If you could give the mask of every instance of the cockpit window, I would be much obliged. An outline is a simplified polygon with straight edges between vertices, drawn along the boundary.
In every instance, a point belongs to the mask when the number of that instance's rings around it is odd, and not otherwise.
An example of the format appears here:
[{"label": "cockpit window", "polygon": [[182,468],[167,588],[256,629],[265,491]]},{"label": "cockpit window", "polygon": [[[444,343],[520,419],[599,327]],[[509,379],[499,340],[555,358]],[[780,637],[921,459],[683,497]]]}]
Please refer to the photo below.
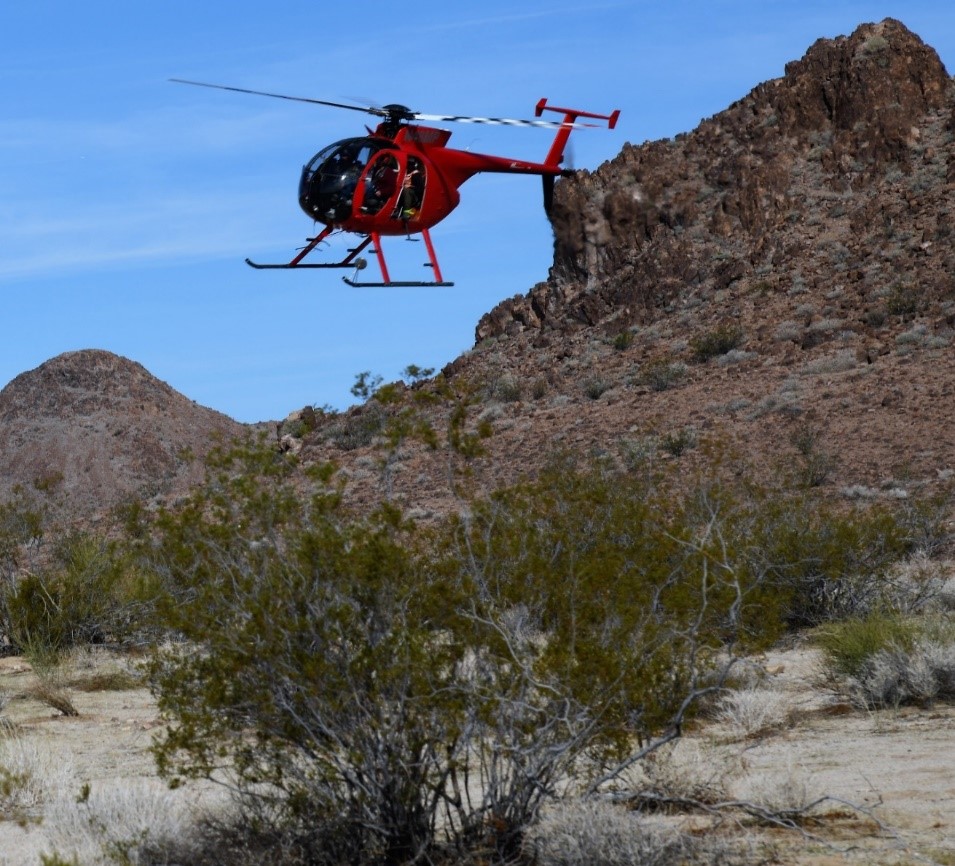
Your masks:
[{"label": "cockpit window", "polygon": [[303,170],[299,192],[300,204],[305,211],[318,220],[328,223],[347,220],[350,216],[355,192],[360,176],[371,159],[378,151],[392,148],[387,142],[369,138],[343,140],[320,151]]}]

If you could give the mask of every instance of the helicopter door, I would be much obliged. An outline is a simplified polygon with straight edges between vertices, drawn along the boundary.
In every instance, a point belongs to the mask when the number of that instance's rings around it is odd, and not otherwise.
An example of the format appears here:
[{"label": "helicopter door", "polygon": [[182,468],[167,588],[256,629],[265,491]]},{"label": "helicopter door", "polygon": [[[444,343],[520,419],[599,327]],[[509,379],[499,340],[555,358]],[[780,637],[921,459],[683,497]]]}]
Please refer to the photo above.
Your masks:
[{"label": "helicopter door", "polygon": [[362,202],[360,208],[361,213],[371,216],[378,214],[382,209],[393,197],[397,191],[400,169],[397,159],[392,153],[386,151],[380,153],[371,160],[364,174]]}]

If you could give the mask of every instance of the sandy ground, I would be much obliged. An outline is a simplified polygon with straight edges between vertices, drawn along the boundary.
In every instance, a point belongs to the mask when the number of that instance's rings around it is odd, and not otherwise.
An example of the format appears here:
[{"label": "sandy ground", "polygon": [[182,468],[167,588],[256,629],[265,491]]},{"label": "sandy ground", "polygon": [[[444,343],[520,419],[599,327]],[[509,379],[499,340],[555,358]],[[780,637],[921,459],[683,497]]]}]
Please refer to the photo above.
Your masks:
[{"label": "sandy ground", "polygon": [[[80,715],[68,718],[29,695],[35,679],[29,664],[21,658],[0,658],[0,695],[7,698],[1,717],[14,725],[14,735],[24,746],[33,747],[41,759],[37,769],[47,780],[35,803],[4,816],[0,797],[0,866],[39,866],[41,853],[64,852],[64,833],[53,826],[49,810],[51,801],[58,798],[69,804],[78,798],[85,784],[95,794],[132,792],[132,799],[142,799],[142,792],[155,793],[151,807],[168,810],[170,800],[182,799],[184,805],[195,798],[194,791],[170,792],[157,778],[149,749],[154,735],[161,725],[155,703],[147,690],[97,691],[69,690],[70,698]],[[71,674],[81,678],[93,664],[87,657]],[[115,667],[114,659],[94,663],[98,669]],[[7,729],[5,740],[10,743],[10,733]],[[89,846],[78,845],[80,852]],[[81,857],[80,866],[87,866]]]},{"label": "sandy ground", "polygon": [[[907,709],[870,713],[854,709],[824,685],[815,650],[803,648],[771,653],[758,661],[764,676],[759,686],[778,692],[786,701],[788,722],[758,736],[744,736],[724,723],[709,723],[686,738],[728,757],[736,776],[726,784],[734,796],[747,797],[756,779],[772,778],[782,789],[802,787],[808,796],[825,795],[836,798],[822,805],[823,820],[805,827],[804,833],[761,828],[747,822],[723,821],[719,832],[747,839],[753,862],[821,866],[849,862],[881,864],[955,863],[955,708]],[[28,695],[34,674],[21,658],[0,658],[0,694],[7,697],[2,717],[12,722],[21,742],[36,745],[63,796],[74,799],[85,783],[95,790],[123,788],[132,784],[162,786],[156,781],[148,746],[161,723],[147,690],[71,692],[80,717],[67,719]],[[51,852],[54,840],[63,841],[48,813],[46,821],[19,821],[9,815],[0,822],[0,866],[39,866],[41,852]],[[45,800],[27,813],[39,818],[49,806]],[[192,797],[195,793],[186,791],[162,796]],[[843,801],[864,807],[864,813],[845,806]]]},{"label": "sandy ground", "polygon": [[[909,708],[871,712],[856,709],[827,687],[817,650],[804,648],[768,654],[762,661],[768,676],[764,684],[785,694],[793,711],[791,723],[764,736],[738,742],[746,775],[767,775],[805,786],[808,794],[834,798],[819,810],[833,816],[820,827],[807,826],[806,831],[826,839],[828,844],[769,834],[783,852],[779,863],[822,864],[852,862],[896,864],[921,863],[955,864],[955,707]],[[869,809],[869,814],[841,806],[840,800]],[[708,728],[698,735],[720,738],[717,728]],[[747,788],[745,777],[737,788]]]}]

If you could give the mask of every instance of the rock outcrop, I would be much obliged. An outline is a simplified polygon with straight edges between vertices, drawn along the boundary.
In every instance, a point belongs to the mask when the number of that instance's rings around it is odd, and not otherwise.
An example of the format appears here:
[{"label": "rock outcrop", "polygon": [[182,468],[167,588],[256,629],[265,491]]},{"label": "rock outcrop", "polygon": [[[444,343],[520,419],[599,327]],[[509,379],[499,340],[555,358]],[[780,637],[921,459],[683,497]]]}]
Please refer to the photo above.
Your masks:
[{"label": "rock outcrop", "polygon": [[955,164],[952,111],[954,86],[936,52],[895,19],[860,26],[851,36],[817,41],[801,60],[789,63],[782,78],[766,82],[689,134],[636,146],[627,144],[618,156],[592,173],[582,172],[557,184],[552,217],[556,251],[550,278],[522,296],[505,301],[481,319],[476,332],[478,341],[504,333],[597,324],[612,316],[616,325],[652,320],[679,296],[710,296],[740,281],[787,289],[792,280],[844,282],[865,293],[902,281],[934,296],[951,291],[955,262],[952,252]]}]

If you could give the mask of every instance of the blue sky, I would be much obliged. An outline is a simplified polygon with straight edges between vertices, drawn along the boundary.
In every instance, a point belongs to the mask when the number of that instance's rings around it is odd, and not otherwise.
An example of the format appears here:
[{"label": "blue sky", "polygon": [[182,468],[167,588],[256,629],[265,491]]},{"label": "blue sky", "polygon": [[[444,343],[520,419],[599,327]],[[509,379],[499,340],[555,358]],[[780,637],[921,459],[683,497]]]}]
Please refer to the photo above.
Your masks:
[{"label": "blue sky", "polygon": [[[955,71],[955,5],[948,0],[889,2],[789,0],[583,2],[488,0],[482,2],[348,3],[165,0],[160,2],[35,0],[0,6],[0,281],[4,327],[0,339],[0,385],[60,353],[81,348],[105,349],[135,360],[193,400],[244,421],[278,419],[306,404],[347,407],[355,375],[365,369],[394,380],[408,364],[439,368],[473,345],[474,328],[483,311],[547,278],[553,242],[534,177],[479,175],[464,185],[461,206],[432,232],[442,269],[455,288],[350,289],[337,271],[252,271],[242,260],[287,261],[313,229],[295,202],[300,166],[329,142],[360,133],[366,117],[351,112],[172,84],[166,79],[179,77],[336,101],[399,102],[426,113],[531,117],[537,99],[603,113],[622,109],[617,130],[583,130],[572,135],[575,167],[595,168],[629,141],[635,144],[688,131],[803,55],[814,39],[850,33],[859,23],[896,16],[937,50],[950,72]],[[455,126],[452,147],[541,160],[552,139],[548,130]],[[386,247],[393,278],[417,278],[422,245],[391,238]]]}]

